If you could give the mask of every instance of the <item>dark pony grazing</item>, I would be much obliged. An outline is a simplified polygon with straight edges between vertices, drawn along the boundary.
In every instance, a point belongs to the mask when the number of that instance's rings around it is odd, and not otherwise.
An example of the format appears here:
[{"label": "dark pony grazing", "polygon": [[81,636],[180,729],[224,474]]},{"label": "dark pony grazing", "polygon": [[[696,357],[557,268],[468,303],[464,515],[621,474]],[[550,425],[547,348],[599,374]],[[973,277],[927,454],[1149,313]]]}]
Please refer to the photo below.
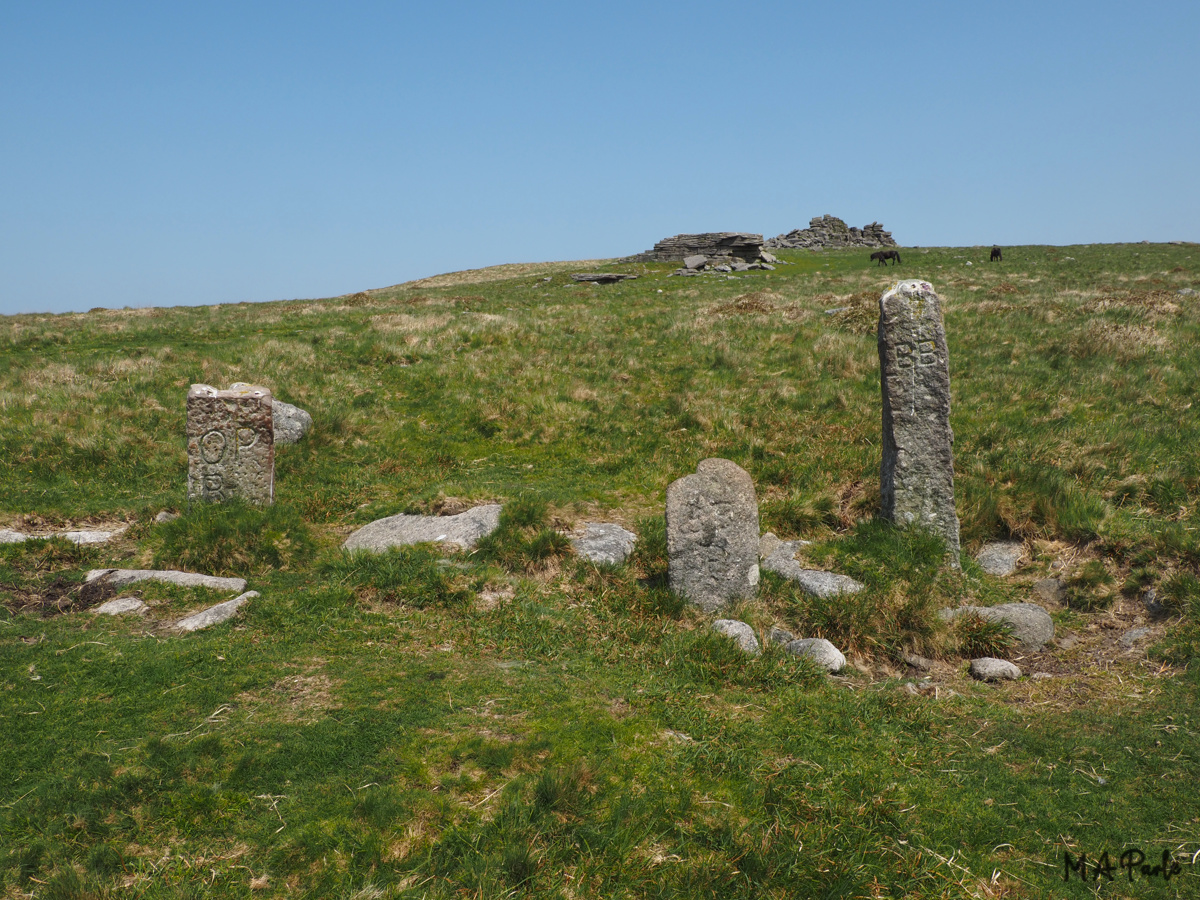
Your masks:
[{"label": "dark pony grazing", "polygon": [[886,251],[878,251],[870,255],[870,260],[877,261],[879,265],[886,266],[889,259],[893,260],[893,264],[898,264],[902,261],[897,250],[888,250]]},{"label": "dark pony grazing", "polygon": [[1001,248],[997,246],[993,246],[989,262],[1002,261],[1002,253]]}]

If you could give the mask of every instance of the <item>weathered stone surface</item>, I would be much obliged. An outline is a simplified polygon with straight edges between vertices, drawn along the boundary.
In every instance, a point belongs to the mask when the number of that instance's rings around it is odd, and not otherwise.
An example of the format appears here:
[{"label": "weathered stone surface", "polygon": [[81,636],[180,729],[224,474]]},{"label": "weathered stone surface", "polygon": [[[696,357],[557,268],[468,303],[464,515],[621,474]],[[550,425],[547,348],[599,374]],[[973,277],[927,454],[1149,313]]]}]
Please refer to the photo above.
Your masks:
[{"label": "weathered stone surface", "polygon": [[[812,249],[825,249],[849,247],[897,247],[890,232],[885,231],[877,221],[861,228],[849,227],[842,219],[829,215],[811,218],[809,228],[796,230],[767,240],[764,245],[769,248]],[[776,262],[772,257],[766,262]]]},{"label": "weathered stone surface", "polygon": [[27,540],[45,540],[53,537],[57,537],[81,545],[108,542],[125,531],[125,527],[112,531],[68,531],[52,532],[48,534],[27,534],[0,528],[0,544],[23,542]]},{"label": "weathered stone surface", "polygon": [[141,581],[150,580],[190,587],[200,587],[216,590],[243,591],[246,585],[246,579],[233,577],[219,577],[173,570],[98,569],[89,571],[84,578],[88,583],[101,579],[114,586],[121,587]]},{"label": "weathered stone surface", "polygon": [[626,262],[677,262],[693,256],[704,256],[709,262],[728,261],[735,258],[750,262],[758,261],[762,255],[763,240],[760,234],[722,232],[724,233],[682,234],[658,241],[652,250],[628,258]]},{"label": "weathered stone surface", "polygon": [[269,390],[258,387],[247,387],[236,390],[220,391],[208,385],[193,384],[187,398],[188,502],[221,502],[237,498],[256,504],[273,503],[274,471],[273,401]]},{"label": "weathered stone surface", "polygon": [[768,635],[769,642],[773,644],[786,645],[795,639],[795,635],[786,629],[777,626],[773,626]]},{"label": "weathered stone surface", "polygon": [[1033,586],[1033,590],[1039,599],[1045,602],[1058,604],[1063,601],[1065,593],[1065,587],[1061,579],[1052,577],[1037,581]]},{"label": "weathered stone surface", "polygon": [[586,532],[584,536],[570,539],[576,554],[595,563],[609,565],[619,565],[625,562],[632,551],[636,542],[636,535],[619,525],[611,523],[585,523]]},{"label": "weathered stone surface", "polygon": [[846,666],[846,660],[842,652],[826,639],[817,638],[794,640],[785,645],[785,650],[794,655],[808,657],[831,673],[838,673]]},{"label": "weathered stone surface", "polygon": [[917,654],[911,653],[905,653],[902,660],[911,667],[920,671],[927,671],[932,668],[933,664],[931,660]]},{"label": "weathered stone surface", "polygon": [[670,588],[709,613],[730,601],[753,597],[759,580],[759,535],[757,502],[751,476],[734,463],[724,459],[705,459],[698,464],[696,473],[676,480],[667,489],[666,519],[668,554],[668,576]]},{"label": "weathered stone surface", "polygon": [[987,574],[1000,577],[1005,577],[1014,573],[1018,568],[1022,559],[1025,555],[1025,549],[1023,543],[1019,541],[1004,541],[985,544],[976,555],[976,560],[983,571]]},{"label": "weathered stone surface", "polygon": [[1150,628],[1139,627],[1127,630],[1118,638],[1118,642],[1124,647],[1131,650],[1136,644],[1150,634]]},{"label": "weathered stone surface", "polygon": [[990,607],[968,606],[940,610],[939,615],[943,621],[951,621],[963,615],[972,614],[989,621],[998,622],[1009,626],[1013,636],[1025,649],[1037,649],[1054,639],[1054,623],[1048,612],[1039,605],[1031,603],[1011,603]]},{"label": "weathered stone surface", "polygon": [[257,591],[248,591],[233,599],[213,606],[176,622],[174,627],[179,630],[187,632],[194,632],[231,619],[251,600],[260,596]]},{"label": "weathered stone surface", "polygon": [[154,522],[158,524],[164,524],[175,520],[180,517],[179,513],[167,510],[162,510],[154,517]]},{"label": "weathered stone surface", "polygon": [[732,638],[742,650],[748,654],[756,656],[761,652],[760,645],[751,627],[747,624],[736,620],[720,619],[713,622],[712,626],[713,630]]},{"label": "weathered stone surface", "polygon": [[694,270],[702,268],[708,261],[707,257],[701,254],[685,257],[683,261],[685,269]]},{"label": "weathered stone surface", "polygon": [[1141,592],[1140,599],[1144,607],[1149,615],[1155,618],[1166,616],[1170,611],[1167,605],[1163,604],[1159,599],[1156,587],[1148,587]]},{"label": "weathered stone surface", "polygon": [[384,553],[388,548],[428,542],[453,544],[469,550],[483,537],[495,530],[499,524],[501,507],[498,503],[473,508],[457,515],[449,516],[430,516],[399,514],[374,521],[355,531],[343,544],[343,549],[348,551],[361,550]]},{"label": "weathered stone surface", "polygon": [[[273,426],[273,439],[275,444],[296,444],[311,430],[313,423],[311,415],[306,411],[296,406],[273,397],[272,402]],[[231,385],[229,391],[254,389],[255,385],[239,382]]]},{"label": "weathered stone surface", "polygon": [[141,614],[148,606],[138,598],[130,596],[111,600],[91,609],[93,613],[113,616],[130,613]]},{"label": "weathered stone surface", "polygon": [[23,542],[28,539],[28,536],[22,533],[7,529],[0,529],[0,544],[13,543],[18,543]]},{"label": "weathered stone surface", "polygon": [[923,528],[944,539],[951,566],[958,568],[959,524],[954,505],[953,436],[949,421],[950,387],[947,347],[939,298],[928,281],[900,281],[881,297],[878,331],[878,351],[881,369],[883,450],[881,468],[881,503],[883,516],[899,524]]},{"label": "weathered stone surface", "polygon": [[852,594],[861,591],[864,585],[849,577],[825,571],[803,568],[794,557],[796,551],[804,542],[789,542],[780,543],[761,564],[762,569],[776,573],[798,584],[805,592],[817,597],[826,598],[843,594]]},{"label": "weathered stone surface", "polygon": [[975,659],[971,661],[969,670],[971,675],[977,679],[986,681],[1009,680],[1014,680],[1021,677],[1021,670],[1014,664],[1004,660],[988,657]]}]

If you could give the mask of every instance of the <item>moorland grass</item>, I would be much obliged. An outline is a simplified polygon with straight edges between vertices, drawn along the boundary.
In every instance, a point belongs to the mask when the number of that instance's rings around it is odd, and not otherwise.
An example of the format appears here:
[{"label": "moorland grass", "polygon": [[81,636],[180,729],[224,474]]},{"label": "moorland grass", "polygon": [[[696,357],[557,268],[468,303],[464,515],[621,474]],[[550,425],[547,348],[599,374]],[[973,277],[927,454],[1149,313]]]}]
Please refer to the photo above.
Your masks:
[{"label": "moorland grass", "polygon": [[[1200,423],[1193,408],[1200,355],[1200,302],[1176,291],[1200,286],[1195,244],[1006,248],[1004,263],[988,265],[988,248],[909,248],[902,268],[879,272],[858,252],[780,252],[787,265],[733,279],[668,277],[669,264],[607,265],[642,277],[606,287],[575,285],[562,264],[465,274],[327,300],[0,318],[0,526],[39,531],[70,525],[131,525],[116,543],[80,547],[55,538],[0,547],[0,894],[16,897],[190,896],[1093,897],[1095,884],[1063,881],[1063,853],[1168,849],[1189,862],[1179,879],[1105,883],[1108,896],[1182,898],[1196,894],[1200,607]],[[754,476],[764,530],[809,541],[803,560],[862,580],[860,595],[820,602],[767,572],[758,597],[730,611],[764,635],[772,625],[836,641],[856,667],[838,681],[775,649],[746,658],[666,586],[665,487],[709,455],[731,458]],[[898,276],[928,278],[943,297],[952,377],[957,496],[965,550],[961,572],[943,568],[937,541],[878,522],[879,385],[874,332],[878,293]],[[152,521],[162,508],[185,510],[184,396],[189,383],[260,382],[313,414],[315,430],[298,445],[277,448],[276,507],[196,507],[169,524]],[[1006,649],[1004,631],[965,616],[947,630],[937,608],[1029,600],[1033,580],[1055,575],[1067,593],[1055,621],[1095,643],[1018,663],[1059,667],[1055,679],[989,687],[964,677],[965,654]],[[170,635],[167,623],[223,596],[153,584],[136,590],[152,607],[144,619],[92,617],[80,585],[88,568],[155,564],[248,576],[261,595],[236,622],[187,636]],[[377,556],[341,553],[343,535],[378,516],[503,501],[503,527],[472,554],[413,547]],[[600,567],[573,557],[560,531],[596,518],[620,521],[640,536],[627,566]],[[1106,655],[1097,637],[1129,621],[1148,587],[1170,612],[1150,654]],[[985,576],[968,555],[986,539],[1024,539],[1030,565],[1014,580]],[[914,650],[936,661],[928,680],[899,666]]]}]

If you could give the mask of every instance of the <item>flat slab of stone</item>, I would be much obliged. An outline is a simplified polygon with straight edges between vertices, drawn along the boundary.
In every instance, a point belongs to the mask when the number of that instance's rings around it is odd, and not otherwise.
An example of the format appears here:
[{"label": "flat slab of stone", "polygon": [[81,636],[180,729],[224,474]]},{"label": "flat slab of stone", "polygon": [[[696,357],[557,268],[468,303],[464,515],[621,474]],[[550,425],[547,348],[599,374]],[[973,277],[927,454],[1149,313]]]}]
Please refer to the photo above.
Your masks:
[{"label": "flat slab of stone", "polygon": [[1031,603],[1012,603],[990,607],[968,606],[940,610],[939,615],[943,621],[951,621],[963,615],[973,614],[983,619],[1008,625],[1014,638],[1026,649],[1038,649],[1054,639],[1054,623],[1048,612],[1039,605]]},{"label": "flat slab of stone", "polygon": [[345,551],[362,550],[385,553],[389,548],[429,542],[452,544],[470,550],[479,540],[498,528],[502,506],[497,503],[472,508],[455,516],[431,516],[400,514],[371,522],[354,532],[342,545]]},{"label": "flat slab of stone", "polygon": [[1019,541],[1004,541],[985,544],[976,555],[975,559],[985,573],[993,576],[1006,577],[1016,572],[1025,554],[1024,544]]},{"label": "flat slab of stone", "polygon": [[195,632],[226,621],[237,615],[241,608],[251,600],[260,596],[257,591],[248,591],[229,601],[215,605],[176,622],[173,628],[186,632]]},{"label": "flat slab of stone", "polygon": [[263,387],[247,386],[222,391],[205,384],[193,384],[187,397],[188,502],[224,502],[235,498],[261,505],[273,503],[274,495],[274,444],[273,399],[270,391]]},{"label": "flat slab of stone", "polygon": [[1014,664],[1004,660],[988,657],[972,660],[969,669],[971,676],[984,681],[1013,680],[1021,677],[1021,670]]},{"label": "flat slab of stone", "polygon": [[798,584],[806,593],[821,598],[827,598],[843,594],[853,594],[863,590],[864,585],[849,577],[830,572],[803,568],[794,557],[795,552],[803,542],[789,542],[780,543],[761,564],[762,569],[776,573]]},{"label": "flat slab of stone", "polygon": [[102,579],[107,583],[117,587],[121,587],[142,581],[155,581],[189,587],[200,587],[213,590],[230,591],[243,591],[246,586],[246,579],[234,577],[222,577],[171,570],[98,569],[89,571],[84,578],[88,583]]},{"label": "flat slab of stone", "polygon": [[27,534],[6,529],[0,529],[0,543],[17,543],[29,540],[44,540],[56,537],[67,540],[73,543],[82,545],[109,542],[127,529],[122,528],[114,531],[64,531],[41,535]]},{"label": "flat slab of stone", "polygon": [[939,297],[928,282],[920,280],[899,281],[881,297],[878,336],[882,400],[881,509],[883,517],[900,525],[920,527],[942,538],[947,547],[949,565],[957,567],[960,547],[959,524],[954,504],[953,435],[949,421],[951,396],[947,345]]},{"label": "flat slab of stone", "polygon": [[746,623],[737,620],[719,619],[712,623],[713,630],[733,639],[741,650],[751,655],[756,656],[760,654],[761,648],[752,628]]},{"label": "flat slab of stone", "polygon": [[569,276],[577,282],[607,284],[628,280],[637,279],[637,275],[621,273],[578,273]]},{"label": "flat slab of stone", "polygon": [[704,267],[707,262],[707,257],[701,254],[684,257],[683,262],[684,267],[690,270],[696,270]]},{"label": "flat slab of stone", "polygon": [[571,542],[577,555],[594,563],[605,565],[619,565],[625,562],[632,551],[636,542],[636,535],[616,523],[590,523],[585,523],[585,534],[581,537],[572,537]]},{"label": "flat slab of stone", "polygon": [[15,543],[20,543],[27,540],[28,536],[22,533],[7,529],[0,529],[0,544]]},{"label": "flat slab of stone", "polygon": [[712,612],[729,602],[754,596],[759,579],[759,528],[757,503],[752,479],[747,472],[728,459],[701,460],[695,473],[676,480],[667,488],[666,519],[669,587],[706,612]]},{"label": "flat slab of stone", "polygon": [[125,614],[142,614],[147,608],[147,604],[135,597],[123,597],[110,600],[90,610],[95,614],[115,616]]},{"label": "flat slab of stone", "polygon": [[829,640],[818,638],[793,640],[785,645],[785,650],[794,655],[807,657],[831,673],[840,672],[846,665],[845,656]]},{"label": "flat slab of stone", "polygon": [[1139,627],[1128,630],[1121,635],[1118,639],[1119,644],[1128,649],[1132,649],[1136,644],[1150,634],[1150,628]]}]

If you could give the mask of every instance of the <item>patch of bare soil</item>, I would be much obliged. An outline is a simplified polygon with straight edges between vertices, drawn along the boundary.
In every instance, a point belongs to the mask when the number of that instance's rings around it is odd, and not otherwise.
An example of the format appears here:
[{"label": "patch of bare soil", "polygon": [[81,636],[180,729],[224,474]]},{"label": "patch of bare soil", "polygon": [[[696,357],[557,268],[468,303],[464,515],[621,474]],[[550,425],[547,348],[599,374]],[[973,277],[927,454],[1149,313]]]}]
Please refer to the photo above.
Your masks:
[{"label": "patch of bare soil", "polygon": [[38,614],[42,619],[88,609],[104,602],[117,594],[117,588],[101,581],[81,584],[70,582],[60,576],[47,585],[35,587],[16,587],[0,584],[0,604],[11,613]]}]

